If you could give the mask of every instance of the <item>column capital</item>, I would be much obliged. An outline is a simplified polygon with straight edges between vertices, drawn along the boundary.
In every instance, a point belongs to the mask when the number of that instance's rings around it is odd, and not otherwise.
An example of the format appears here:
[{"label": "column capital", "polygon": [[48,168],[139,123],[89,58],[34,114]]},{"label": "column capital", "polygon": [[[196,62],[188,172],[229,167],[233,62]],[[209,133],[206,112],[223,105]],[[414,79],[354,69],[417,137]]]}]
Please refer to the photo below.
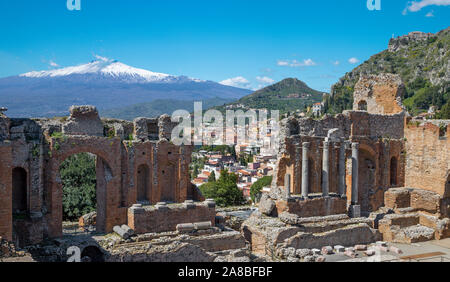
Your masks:
[{"label": "column capital", "polygon": [[359,149],[360,145],[360,144],[356,142],[352,142],[352,149],[357,149],[355,150]]},{"label": "column capital", "polygon": [[309,142],[303,142],[302,145],[303,148],[308,148],[309,150],[311,143]]}]

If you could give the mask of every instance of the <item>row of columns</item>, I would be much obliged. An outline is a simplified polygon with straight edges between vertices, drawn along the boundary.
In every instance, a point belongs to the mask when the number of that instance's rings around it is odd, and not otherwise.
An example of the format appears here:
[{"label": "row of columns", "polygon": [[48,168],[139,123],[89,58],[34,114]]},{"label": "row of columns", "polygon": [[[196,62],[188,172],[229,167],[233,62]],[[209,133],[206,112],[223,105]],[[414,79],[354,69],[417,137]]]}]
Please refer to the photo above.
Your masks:
[{"label": "row of columns", "polygon": [[[302,145],[302,172],[301,195],[303,198],[307,198],[309,194],[309,186],[310,186],[308,174],[309,174],[309,159],[308,157],[310,149],[310,142],[304,142]],[[359,143],[352,143],[352,182],[351,205],[358,205],[358,165]],[[322,188],[323,196],[325,197],[329,196],[329,184],[330,162],[329,158],[330,142],[326,140],[323,144],[322,181]],[[341,142],[339,150],[339,160],[338,183],[338,191],[339,195],[344,196],[346,195],[345,167],[346,159],[346,149],[345,142]],[[290,195],[290,175],[286,175],[285,180],[285,187],[289,198]]]}]

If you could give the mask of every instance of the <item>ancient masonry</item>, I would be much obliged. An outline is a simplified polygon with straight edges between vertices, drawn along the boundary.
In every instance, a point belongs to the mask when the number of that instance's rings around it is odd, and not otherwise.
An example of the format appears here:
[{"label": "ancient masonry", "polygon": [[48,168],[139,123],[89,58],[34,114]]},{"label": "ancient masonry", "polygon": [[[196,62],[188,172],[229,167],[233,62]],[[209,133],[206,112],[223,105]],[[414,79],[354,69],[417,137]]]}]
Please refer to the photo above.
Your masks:
[{"label": "ancient masonry", "polygon": [[[450,120],[425,121],[410,118],[400,102],[405,87],[398,75],[384,74],[376,76],[363,76],[355,87],[353,110],[319,120],[291,117],[282,121],[278,162],[270,192],[262,195],[259,207],[247,220],[236,224],[217,214],[214,201],[203,199],[196,186],[190,184],[189,169],[192,148],[188,146],[175,146],[168,140],[175,125],[167,115],[155,119],[139,118],[131,122],[100,118],[94,106],[71,107],[69,118],[41,119],[11,119],[0,112],[0,237],[23,246],[39,243],[48,238],[61,238],[62,233],[62,185],[58,168],[66,158],[77,153],[88,152],[96,155],[97,191],[96,229],[101,233],[115,232],[123,239],[117,244],[106,236],[95,247],[86,245],[83,250],[91,259],[96,257],[97,247],[108,253],[108,261],[249,261],[251,254],[272,259],[301,258],[306,261],[322,260],[315,255],[320,247],[326,253],[352,246],[373,243],[379,240],[408,243],[450,237]],[[58,239],[62,259],[71,242]],[[81,239],[80,247],[93,239]],[[81,222],[92,220],[92,215],[87,215]],[[346,251],[350,256],[354,255],[353,248]]]},{"label": "ancient masonry", "polygon": [[270,193],[264,194],[259,205],[259,213],[253,214],[242,226],[243,235],[250,242],[254,253],[269,255],[281,255],[288,250],[300,250],[340,245],[349,246],[372,243],[378,240],[408,243],[434,239],[441,239],[450,236],[450,120],[431,122],[411,119],[403,108],[401,98],[404,87],[399,75],[383,74],[378,76],[362,76],[355,87],[353,111],[346,111],[333,117],[327,116],[320,120],[307,118],[299,119],[292,117],[282,121],[282,132],[278,163]]},{"label": "ancient masonry", "polygon": [[[108,232],[112,231],[114,226],[134,222],[140,222],[145,214],[153,220],[164,221],[166,215],[157,212],[139,213],[136,208],[130,209],[135,203],[145,206],[162,202],[160,206],[170,203],[182,203],[187,200],[200,200],[196,187],[191,184],[188,172],[192,148],[188,146],[175,146],[169,142],[172,129],[175,126],[168,115],[153,119],[138,118],[133,123],[119,120],[105,119],[101,120],[95,107],[89,106],[70,107],[70,117],[58,119],[11,119],[2,114],[0,118],[0,236],[23,245],[38,243],[45,238],[53,238],[62,236],[62,185],[59,173],[59,167],[66,158],[77,153],[86,152],[96,154],[97,194],[97,212],[96,225],[97,231]],[[206,220],[211,220],[211,211],[207,208],[195,207],[196,215]],[[160,230],[175,228],[167,222],[166,228],[160,225]],[[178,212],[172,217],[183,216],[183,212]]]}]

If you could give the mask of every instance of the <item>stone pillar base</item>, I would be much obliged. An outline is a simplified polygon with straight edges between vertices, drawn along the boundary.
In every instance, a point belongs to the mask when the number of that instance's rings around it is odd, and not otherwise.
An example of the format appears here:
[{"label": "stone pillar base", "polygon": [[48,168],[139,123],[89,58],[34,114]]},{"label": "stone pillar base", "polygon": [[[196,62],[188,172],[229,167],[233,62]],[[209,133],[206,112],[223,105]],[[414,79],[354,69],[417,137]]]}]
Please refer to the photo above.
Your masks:
[{"label": "stone pillar base", "polygon": [[349,211],[349,216],[352,218],[357,218],[361,217],[361,206],[359,205],[350,205],[349,208],[348,213]]}]

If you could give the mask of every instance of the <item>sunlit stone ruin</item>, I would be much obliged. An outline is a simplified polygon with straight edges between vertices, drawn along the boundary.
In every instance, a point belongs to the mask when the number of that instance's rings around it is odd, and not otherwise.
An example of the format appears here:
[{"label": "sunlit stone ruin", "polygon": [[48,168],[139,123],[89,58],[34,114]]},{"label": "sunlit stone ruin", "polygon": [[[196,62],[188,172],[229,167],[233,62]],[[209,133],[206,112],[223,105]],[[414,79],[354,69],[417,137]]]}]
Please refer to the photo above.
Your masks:
[{"label": "sunlit stone ruin", "polygon": [[[80,249],[84,260],[126,261],[324,261],[324,254],[335,252],[354,258],[357,251],[364,251],[368,257],[374,254],[373,245],[387,250],[389,242],[410,243],[450,238],[450,120],[415,120],[402,107],[401,98],[404,86],[399,76],[390,74],[362,77],[355,88],[353,110],[318,119],[290,117],[281,121],[280,148],[272,186],[263,193],[257,211],[236,223],[227,210],[217,211],[214,200],[204,199],[197,187],[190,182],[189,168],[192,146],[175,146],[170,141],[171,131],[176,126],[167,115],[156,118],[139,118],[132,122],[100,118],[94,106],[72,106],[69,118],[39,119],[24,119],[8,118],[5,109],[0,110],[0,232],[3,255],[17,253],[20,247],[35,260],[68,261],[67,249],[74,246]],[[62,185],[59,173],[60,164],[70,156],[83,152],[96,155],[97,199],[95,232],[72,235],[63,233],[62,208]],[[391,247],[390,253],[401,253],[398,249]],[[87,217],[79,221],[90,221]]]}]

